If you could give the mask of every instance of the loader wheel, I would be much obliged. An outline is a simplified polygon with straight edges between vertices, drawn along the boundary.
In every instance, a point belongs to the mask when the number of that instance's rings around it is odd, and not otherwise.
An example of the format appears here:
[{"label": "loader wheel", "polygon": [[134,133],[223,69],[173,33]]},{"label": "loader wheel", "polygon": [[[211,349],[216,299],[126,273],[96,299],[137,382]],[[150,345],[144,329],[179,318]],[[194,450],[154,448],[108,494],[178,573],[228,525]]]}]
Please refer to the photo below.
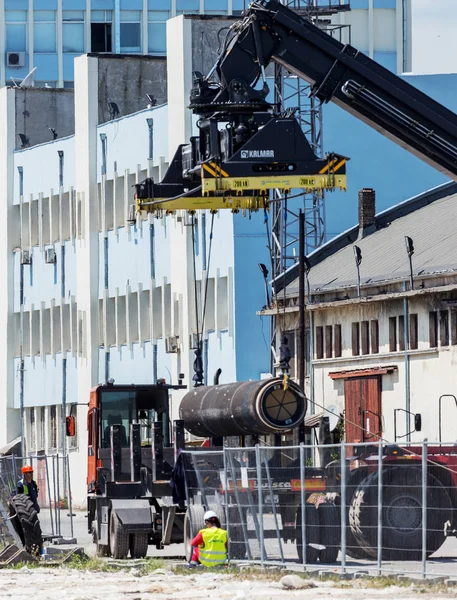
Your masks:
[{"label": "loader wheel", "polygon": [[113,559],[124,559],[127,557],[129,550],[129,534],[123,531],[122,525],[119,520],[113,509],[110,518],[110,530],[109,534],[110,538],[110,546]]},{"label": "loader wheel", "polygon": [[[319,550],[314,548],[309,544],[320,544],[319,518],[318,511],[314,505],[310,504],[305,504],[305,519],[306,527],[305,531],[306,535],[306,564],[315,564],[318,562]],[[300,563],[303,563],[302,522],[302,509],[299,505],[296,515],[295,536],[298,556]]]},{"label": "loader wheel", "polygon": [[100,544],[97,531],[97,524],[95,520],[92,526],[92,531],[93,543],[95,544],[96,550],[96,556],[99,557],[106,557],[110,555],[109,546],[109,545]]},{"label": "loader wheel", "polygon": [[[386,469],[383,475],[382,542],[382,559],[387,560],[420,560],[422,556],[422,500],[421,469],[413,467],[392,467]],[[377,513],[378,473],[376,472],[368,476],[359,486],[353,498],[349,513],[351,528],[358,543],[374,559],[377,555]],[[428,557],[438,550],[445,540],[444,529],[446,521],[451,520],[452,514],[451,503],[448,493],[436,477],[428,473],[427,478],[427,528],[426,543]]]},{"label": "loader wheel", "polygon": [[130,535],[130,552],[131,558],[142,558],[146,557],[148,549],[148,533],[135,533]]},{"label": "loader wheel", "polygon": [[37,513],[33,504],[28,495],[22,494],[18,494],[9,501],[9,512],[12,523],[24,546],[27,552],[33,556],[39,556],[41,552],[43,541],[41,528]]},{"label": "loader wheel", "polygon": [[319,505],[317,511],[319,519],[320,531],[320,543],[326,548],[319,551],[319,561],[324,564],[331,564],[336,562],[340,547],[341,537],[341,531],[340,520],[337,507],[333,502],[328,501]]},{"label": "loader wheel", "polygon": [[184,538],[185,554],[187,562],[191,561],[193,549],[191,545],[191,541],[204,526],[204,516],[205,510],[203,506],[199,505],[189,505],[186,512],[184,520]]}]

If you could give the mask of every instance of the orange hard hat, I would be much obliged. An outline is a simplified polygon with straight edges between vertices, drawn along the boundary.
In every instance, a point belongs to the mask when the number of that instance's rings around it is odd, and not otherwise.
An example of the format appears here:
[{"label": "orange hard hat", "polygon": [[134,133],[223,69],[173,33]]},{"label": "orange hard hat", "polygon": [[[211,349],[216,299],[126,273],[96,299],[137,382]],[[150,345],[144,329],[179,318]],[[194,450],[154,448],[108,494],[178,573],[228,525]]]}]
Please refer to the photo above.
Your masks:
[{"label": "orange hard hat", "polygon": [[33,473],[33,467],[29,465],[26,465],[22,467],[21,471],[23,474],[28,473]]}]

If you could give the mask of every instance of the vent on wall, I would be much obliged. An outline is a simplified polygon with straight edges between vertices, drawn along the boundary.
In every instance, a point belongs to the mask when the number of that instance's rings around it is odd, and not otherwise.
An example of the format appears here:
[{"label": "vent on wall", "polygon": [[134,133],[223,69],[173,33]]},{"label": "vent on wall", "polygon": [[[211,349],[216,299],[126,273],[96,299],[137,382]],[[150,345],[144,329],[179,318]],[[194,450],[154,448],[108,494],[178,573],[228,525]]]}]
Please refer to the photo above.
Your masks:
[{"label": "vent on wall", "polygon": [[165,349],[166,353],[178,353],[179,349],[178,337],[176,336],[170,336],[165,339]]},{"label": "vent on wall", "polygon": [[21,253],[21,264],[24,265],[31,265],[32,261],[32,259],[31,252],[28,250],[22,250]]},{"label": "vent on wall", "polygon": [[19,68],[24,66],[25,64],[25,52],[7,52],[6,57],[7,65],[8,67]]}]

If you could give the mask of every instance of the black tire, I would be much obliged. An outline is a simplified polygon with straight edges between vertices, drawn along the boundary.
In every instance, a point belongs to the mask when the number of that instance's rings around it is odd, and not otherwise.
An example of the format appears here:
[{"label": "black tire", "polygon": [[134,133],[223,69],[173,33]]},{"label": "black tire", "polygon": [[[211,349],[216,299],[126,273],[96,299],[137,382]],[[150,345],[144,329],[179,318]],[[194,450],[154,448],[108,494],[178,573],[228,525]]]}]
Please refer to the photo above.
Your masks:
[{"label": "black tire", "polygon": [[[352,558],[358,560],[370,560],[374,557],[360,546],[352,531],[350,525],[348,524],[346,528],[346,554]],[[347,514],[347,523],[349,523],[349,516]]]},{"label": "black tire", "polygon": [[[309,545],[312,544],[320,544],[319,517],[316,507],[312,504],[305,504],[306,542],[306,564],[315,564],[318,562],[319,550]],[[302,525],[302,511],[301,506],[299,506],[296,515],[296,523],[295,528],[297,552],[300,563],[303,563]]]},{"label": "black tire", "polygon": [[147,533],[134,533],[130,535],[130,543],[129,545],[131,558],[142,558],[146,557],[148,549],[148,545],[149,537]]},{"label": "black tire", "polygon": [[184,543],[186,560],[189,562],[192,556],[193,550],[191,545],[191,541],[204,526],[204,516],[205,510],[203,506],[199,505],[190,505],[187,509],[184,520]]},{"label": "black tire", "polygon": [[[387,560],[420,560],[422,556],[422,499],[421,470],[416,467],[387,467],[383,473],[382,545],[382,559]],[[368,476],[359,486],[353,498],[349,513],[351,526],[354,536],[362,548],[375,559],[377,555],[377,513],[378,473],[376,472]],[[451,502],[448,493],[435,476],[427,474],[427,533],[426,537],[427,557],[436,552],[445,540],[444,530],[445,524],[452,516]]]},{"label": "black tire", "polygon": [[93,542],[96,548],[95,552],[97,557],[106,557],[110,555],[109,545],[100,544],[98,536],[97,527],[97,522],[95,519],[92,525],[92,532]]},{"label": "black tire", "polygon": [[126,559],[129,551],[129,534],[123,531],[123,527],[113,509],[110,516],[110,528],[109,533],[111,554],[114,559]]},{"label": "black tire", "polygon": [[320,544],[326,547],[318,552],[319,561],[324,564],[332,564],[336,562],[340,548],[341,538],[341,529],[340,520],[337,507],[333,502],[326,501],[318,506],[317,512],[319,517],[320,533]]},{"label": "black tire", "polygon": [[33,556],[39,556],[43,545],[43,541],[41,528],[36,510],[29,496],[24,494],[18,494],[9,501],[9,512],[12,523],[22,542],[27,552]]}]

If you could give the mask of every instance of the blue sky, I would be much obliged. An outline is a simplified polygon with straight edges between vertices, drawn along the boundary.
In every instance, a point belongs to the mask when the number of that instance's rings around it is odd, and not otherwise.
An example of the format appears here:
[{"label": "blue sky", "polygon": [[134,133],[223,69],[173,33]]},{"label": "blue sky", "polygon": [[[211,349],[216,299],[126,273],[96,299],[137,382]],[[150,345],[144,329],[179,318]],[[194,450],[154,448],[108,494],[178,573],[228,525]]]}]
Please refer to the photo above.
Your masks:
[{"label": "blue sky", "polygon": [[412,22],[412,71],[417,74],[422,73],[457,73],[457,0],[411,0]]}]

